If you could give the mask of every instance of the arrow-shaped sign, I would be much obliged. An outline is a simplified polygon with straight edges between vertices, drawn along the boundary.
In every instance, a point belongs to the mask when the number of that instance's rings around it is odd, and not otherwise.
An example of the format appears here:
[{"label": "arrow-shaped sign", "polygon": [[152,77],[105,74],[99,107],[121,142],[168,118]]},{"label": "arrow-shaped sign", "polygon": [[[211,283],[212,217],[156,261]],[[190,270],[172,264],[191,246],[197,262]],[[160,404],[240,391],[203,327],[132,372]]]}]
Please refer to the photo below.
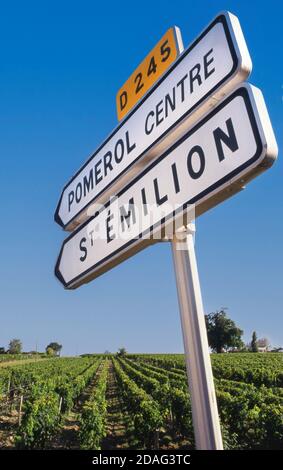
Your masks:
[{"label": "arrow-shaped sign", "polygon": [[191,45],[186,49],[161,78],[74,176],[64,188],[55,213],[55,220],[67,230],[71,230],[91,217],[97,210],[96,204],[104,204],[112,195],[116,194],[130,181],[151,161],[163,152],[187,131],[190,126],[249,75],[251,68],[251,61],[238,19],[229,13],[224,13],[219,15]]},{"label": "arrow-shaped sign", "polygon": [[178,226],[183,223],[183,216],[189,205],[194,205],[197,216],[241,189],[248,181],[272,165],[277,156],[277,147],[266,107],[261,92],[256,88],[246,84],[235,91],[208,114],[176,143],[145,169],[119,193],[117,198],[110,200],[98,214],[79,228],[64,241],[56,266],[55,274],[66,288],[74,288],[93,279],[143,248],[161,238],[160,230],[169,225],[169,236],[175,229],[172,224],[173,219]]}]

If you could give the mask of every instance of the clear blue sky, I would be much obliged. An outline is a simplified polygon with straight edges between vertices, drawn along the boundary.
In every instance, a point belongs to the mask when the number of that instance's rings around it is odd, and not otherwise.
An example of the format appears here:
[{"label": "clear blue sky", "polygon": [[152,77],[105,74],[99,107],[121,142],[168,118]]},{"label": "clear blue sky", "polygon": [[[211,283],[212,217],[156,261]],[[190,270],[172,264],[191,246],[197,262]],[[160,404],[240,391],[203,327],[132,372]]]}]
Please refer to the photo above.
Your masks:
[{"label": "clear blue sky", "polygon": [[[63,344],[63,354],[110,350],[125,346],[129,351],[160,352],[182,352],[183,348],[170,246],[164,243],[143,252],[91,283],[75,291],[65,291],[53,275],[54,264],[65,234],[53,221],[53,215],[62,187],[66,182],[116,125],[115,97],[117,90],[169,27],[174,24],[180,27],[186,47],[220,10],[227,9],[239,17],[254,62],[250,82],[262,89],[268,106],[280,150],[283,146],[282,128],[283,108],[282,22],[283,8],[279,1],[265,1],[152,1],[134,2],[52,1],[2,2],[0,24],[0,145],[1,243],[0,346],[6,346],[12,337],[21,337],[25,350],[44,348],[49,341],[57,340]],[[196,247],[205,309],[207,313],[223,306],[228,308],[229,315],[244,329],[246,341],[255,329],[260,336],[267,336],[274,345],[283,345],[282,169],[283,163],[279,150],[279,158],[273,168],[250,184],[245,191],[199,218],[197,222]]]}]

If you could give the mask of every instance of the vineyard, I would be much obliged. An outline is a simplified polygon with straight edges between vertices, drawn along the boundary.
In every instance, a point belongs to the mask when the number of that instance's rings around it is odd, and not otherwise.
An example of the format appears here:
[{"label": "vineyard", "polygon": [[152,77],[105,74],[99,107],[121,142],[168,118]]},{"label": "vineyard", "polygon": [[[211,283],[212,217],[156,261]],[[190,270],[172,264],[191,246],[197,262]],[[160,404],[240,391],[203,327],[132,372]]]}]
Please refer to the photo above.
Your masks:
[{"label": "vineyard", "polygon": [[[115,355],[93,355],[72,358],[16,359],[0,369],[0,448],[53,449],[194,449],[194,440],[191,407],[188,393],[184,355],[128,354],[123,357]],[[283,449],[283,355],[279,353],[212,354],[212,363],[225,449]]]}]

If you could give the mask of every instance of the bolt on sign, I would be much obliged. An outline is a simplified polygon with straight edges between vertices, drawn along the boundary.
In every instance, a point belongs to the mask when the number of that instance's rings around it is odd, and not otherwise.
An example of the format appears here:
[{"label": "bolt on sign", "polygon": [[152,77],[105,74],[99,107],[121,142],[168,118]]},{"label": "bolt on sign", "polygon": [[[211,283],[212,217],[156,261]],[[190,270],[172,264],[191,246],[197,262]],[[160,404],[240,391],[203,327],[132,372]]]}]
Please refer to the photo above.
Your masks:
[{"label": "bolt on sign", "polygon": [[162,38],[128,79],[118,92],[116,98],[117,115],[119,122],[127,114],[146,93],[176,59],[183,49],[183,45],[179,28],[175,26],[168,30]]},{"label": "bolt on sign", "polygon": [[[175,227],[183,225],[183,216],[188,207],[194,203],[197,216],[236,193],[253,178],[271,166],[277,156],[277,147],[265,103],[260,90],[248,84],[241,86],[219,104],[162,155],[145,169],[95,216],[72,233],[64,242],[55,269],[55,274],[66,288],[74,288],[93,279],[166,235],[170,237]],[[163,230],[166,224],[169,228],[169,232]]]},{"label": "bolt on sign", "polygon": [[55,221],[66,230],[72,230],[94,215],[94,207],[98,204],[105,204],[110,197],[117,193],[149,164],[177,140],[198,120],[239,84],[248,77],[252,67],[251,60],[238,19],[233,15],[227,12],[218,15],[200,35],[173,63],[158,81],[129,113],[118,126],[64,187],[55,214]]}]

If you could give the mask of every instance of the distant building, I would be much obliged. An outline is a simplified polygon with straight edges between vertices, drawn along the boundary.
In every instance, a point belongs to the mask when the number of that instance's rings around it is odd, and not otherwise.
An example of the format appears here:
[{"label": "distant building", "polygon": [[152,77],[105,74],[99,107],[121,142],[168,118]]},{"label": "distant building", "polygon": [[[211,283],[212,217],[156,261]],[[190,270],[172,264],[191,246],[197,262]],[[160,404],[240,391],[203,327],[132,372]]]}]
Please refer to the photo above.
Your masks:
[{"label": "distant building", "polygon": [[261,338],[260,340],[259,338],[257,342],[258,352],[267,352],[269,348],[269,343],[267,339],[265,338]]}]

